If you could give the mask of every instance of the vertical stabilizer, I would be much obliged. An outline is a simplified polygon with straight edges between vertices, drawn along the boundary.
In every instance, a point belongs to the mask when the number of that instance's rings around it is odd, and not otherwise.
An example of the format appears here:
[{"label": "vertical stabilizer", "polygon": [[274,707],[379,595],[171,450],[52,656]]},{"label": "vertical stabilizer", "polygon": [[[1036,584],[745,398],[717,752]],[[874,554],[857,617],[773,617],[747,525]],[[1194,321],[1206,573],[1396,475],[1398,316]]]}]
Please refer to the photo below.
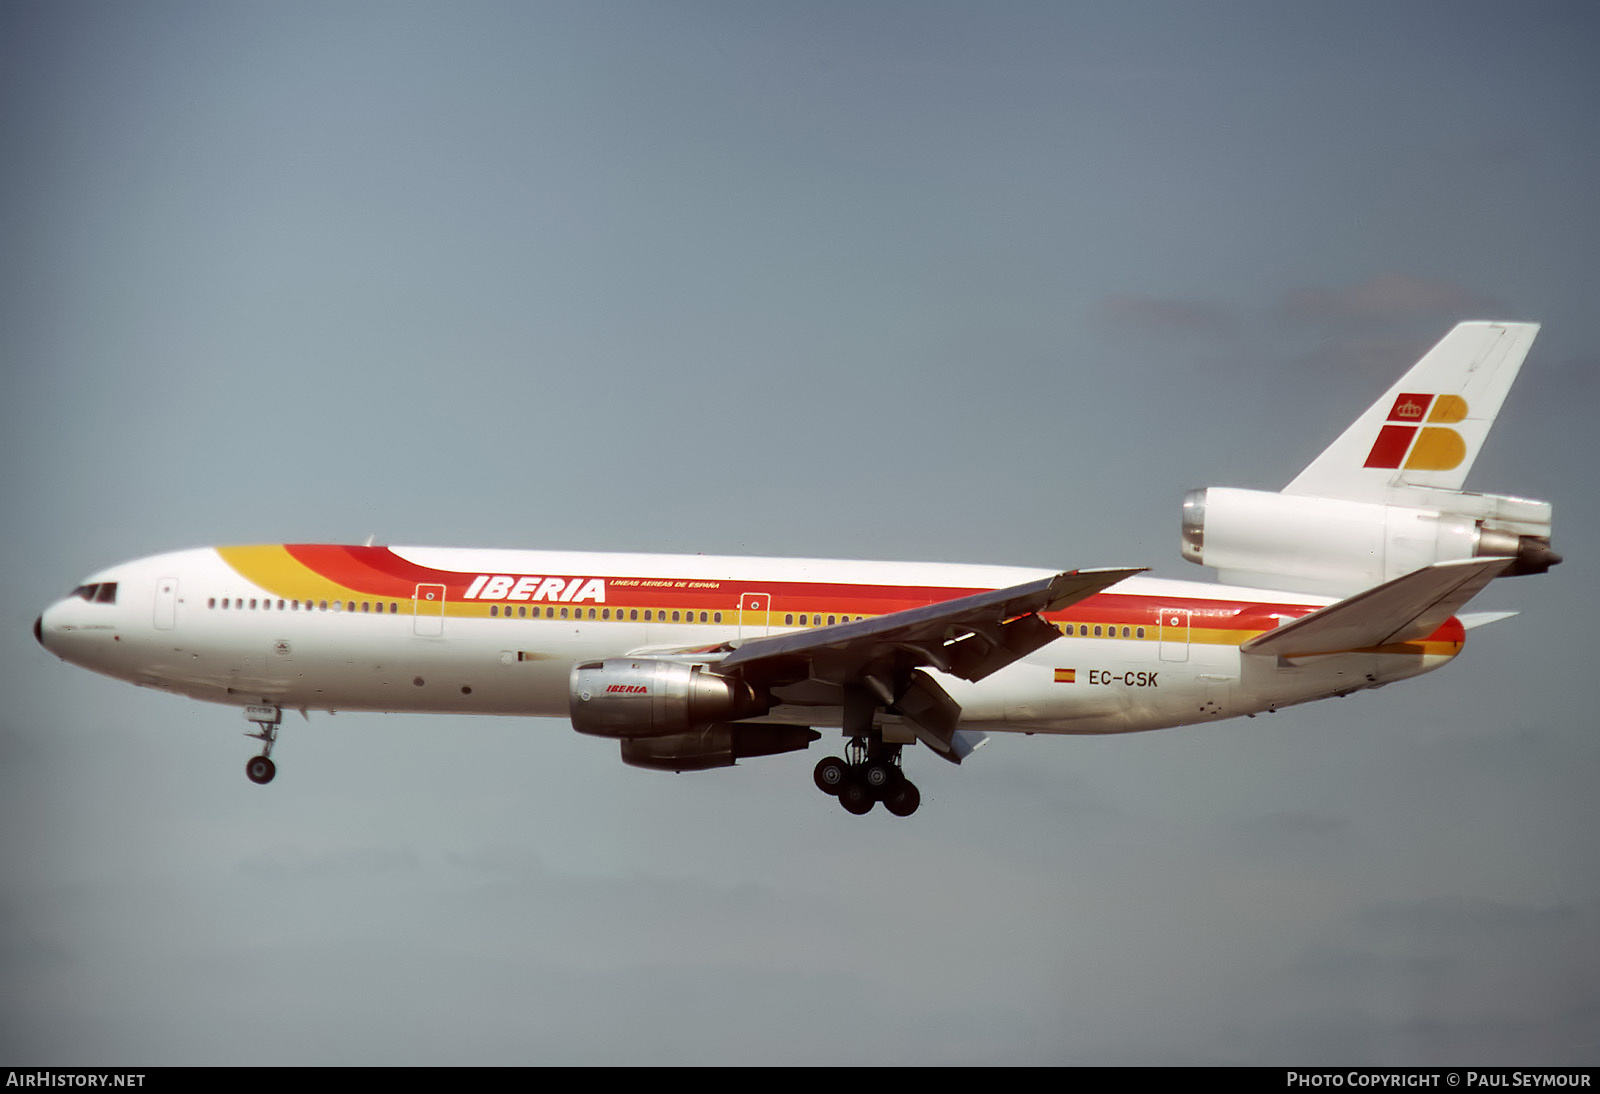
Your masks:
[{"label": "vertical stabilizer", "polygon": [[1346,596],[1440,563],[1481,558],[1509,560],[1507,566],[1482,570],[1507,575],[1542,573],[1561,561],[1550,545],[1552,512],[1550,503],[1516,497],[1462,492],[1460,488],[1539,329],[1535,323],[1470,322],[1459,324],[1280,493],[1213,487],[1190,492],[1184,501],[1181,546],[1187,560],[1217,568],[1222,583]]},{"label": "vertical stabilizer", "polygon": [[1399,500],[1412,488],[1459,491],[1539,329],[1537,324],[1474,321],[1459,324],[1292,481],[1282,492],[1287,494],[1380,503]]}]

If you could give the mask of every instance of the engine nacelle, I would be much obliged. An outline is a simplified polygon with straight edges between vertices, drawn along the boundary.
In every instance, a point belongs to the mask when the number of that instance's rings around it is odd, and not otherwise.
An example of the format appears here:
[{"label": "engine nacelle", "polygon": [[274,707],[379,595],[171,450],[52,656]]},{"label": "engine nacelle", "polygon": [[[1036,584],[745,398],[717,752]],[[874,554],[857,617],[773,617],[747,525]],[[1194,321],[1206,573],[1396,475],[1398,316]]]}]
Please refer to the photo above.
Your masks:
[{"label": "engine nacelle", "polygon": [[1419,504],[1385,504],[1227,488],[1192,490],[1184,499],[1181,551],[1188,560],[1217,568],[1224,583],[1344,596],[1442,561],[1491,556],[1516,558],[1508,574],[1541,573],[1561,560],[1550,548],[1550,503],[1517,498],[1446,491],[1408,490],[1405,499]]},{"label": "engine nacelle", "polygon": [[646,738],[680,734],[717,722],[733,721],[764,714],[774,705],[772,699],[738,678],[719,676],[703,665],[664,660],[620,658],[576,664],[570,679],[569,711],[573,727],[581,733],[614,738]]},{"label": "engine nacelle", "polygon": [[624,762],[637,767],[678,772],[733,766],[738,759],[803,750],[822,735],[807,727],[776,725],[757,725],[716,723],[687,733],[643,739],[631,739],[620,741],[621,757]]}]

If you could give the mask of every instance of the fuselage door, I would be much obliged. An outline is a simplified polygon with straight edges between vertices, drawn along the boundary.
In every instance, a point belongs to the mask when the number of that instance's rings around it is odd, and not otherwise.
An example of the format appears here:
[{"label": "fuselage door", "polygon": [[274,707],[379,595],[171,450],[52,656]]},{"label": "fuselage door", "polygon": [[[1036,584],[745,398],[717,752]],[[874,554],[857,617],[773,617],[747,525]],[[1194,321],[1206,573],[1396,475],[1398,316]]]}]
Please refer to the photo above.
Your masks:
[{"label": "fuselage door", "polygon": [[1167,607],[1159,610],[1160,643],[1159,641],[1160,657],[1163,661],[1180,662],[1187,661],[1189,656],[1191,613],[1189,609]]},{"label": "fuselage door", "polygon": [[445,586],[441,584],[418,584],[415,591],[414,602],[414,634],[421,636],[435,637],[442,635],[444,617],[445,595]]},{"label": "fuselage door", "polygon": [[153,618],[154,626],[158,629],[173,629],[175,625],[178,581],[175,577],[162,577],[157,580],[155,593]]},{"label": "fuselage door", "polygon": [[769,593],[759,592],[745,592],[740,595],[739,606],[739,638],[766,636],[769,632],[771,597]]}]

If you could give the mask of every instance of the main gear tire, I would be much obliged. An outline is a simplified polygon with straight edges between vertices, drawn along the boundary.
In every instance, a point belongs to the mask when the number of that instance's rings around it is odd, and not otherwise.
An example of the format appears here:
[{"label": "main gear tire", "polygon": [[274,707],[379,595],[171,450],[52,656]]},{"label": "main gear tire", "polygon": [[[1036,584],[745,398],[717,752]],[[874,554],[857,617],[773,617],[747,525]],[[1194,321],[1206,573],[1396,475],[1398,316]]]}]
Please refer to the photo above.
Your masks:
[{"label": "main gear tire", "polygon": [[830,795],[837,796],[841,788],[849,779],[848,765],[840,757],[828,756],[819,761],[814,769],[814,781],[818,789]]}]

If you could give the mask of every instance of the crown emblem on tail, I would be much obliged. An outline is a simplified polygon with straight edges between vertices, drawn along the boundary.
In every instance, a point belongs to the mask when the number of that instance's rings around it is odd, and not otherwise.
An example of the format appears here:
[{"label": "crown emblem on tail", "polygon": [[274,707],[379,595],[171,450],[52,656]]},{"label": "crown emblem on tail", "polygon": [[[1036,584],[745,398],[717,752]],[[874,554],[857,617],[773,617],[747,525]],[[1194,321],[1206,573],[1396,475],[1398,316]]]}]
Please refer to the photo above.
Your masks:
[{"label": "crown emblem on tail", "polygon": [[[1397,397],[1368,455],[1364,467],[1424,471],[1443,471],[1458,467],[1466,456],[1466,444],[1460,433],[1444,424],[1460,422],[1467,416],[1467,404],[1459,395],[1449,394],[1443,395],[1404,393]],[[1429,423],[1426,427],[1398,423],[1419,423],[1425,420]]]}]

